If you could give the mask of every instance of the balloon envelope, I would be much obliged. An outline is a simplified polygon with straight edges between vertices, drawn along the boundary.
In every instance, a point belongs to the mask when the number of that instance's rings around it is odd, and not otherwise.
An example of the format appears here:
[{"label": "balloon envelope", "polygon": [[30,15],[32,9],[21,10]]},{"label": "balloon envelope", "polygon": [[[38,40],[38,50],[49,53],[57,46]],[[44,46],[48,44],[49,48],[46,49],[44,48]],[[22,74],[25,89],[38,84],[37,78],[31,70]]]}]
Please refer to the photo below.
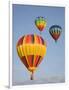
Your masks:
[{"label": "balloon envelope", "polygon": [[62,28],[58,25],[54,25],[50,27],[49,32],[52,37],[56,42],[60,36],[61,32],[62,32]]},{"label": "balloon envelope", "polygon": [[46,44],[44,40],[41,36],[30,34],[28,35],[26,35],[20,38],[17,43],[17,47],[16,45],[18,55],[20,58],[20,59],[22,62],[30,72],[31,72],[35,71],[37,67],[43,59],[44,55],[45,57],[46,51]]},{"label": "balloon envelope", "polygon": [[35,20],[35,24],[39,31],[43,31],[46,26],[47,22],[46,24],[46,21],[44,17],[37,17]]}]

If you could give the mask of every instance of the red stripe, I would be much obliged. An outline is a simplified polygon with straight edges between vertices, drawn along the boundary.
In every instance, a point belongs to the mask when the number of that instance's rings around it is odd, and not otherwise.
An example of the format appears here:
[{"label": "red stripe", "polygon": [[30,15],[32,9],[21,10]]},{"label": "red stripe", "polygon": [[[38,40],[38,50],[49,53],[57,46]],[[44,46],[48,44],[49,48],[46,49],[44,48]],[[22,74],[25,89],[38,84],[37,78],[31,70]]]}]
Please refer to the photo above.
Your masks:
[{"label": "red stripe", "polygon": [[38,63],[37,62],[37,66],[40,64],[43,59],[41,56],[40,59]]},{"label": "red stripe", "polygon": [[33,65],[34,55],[28,55],[27,57],[29,64],[30,67],[34,66]]},{"label": "red stripe", "polygon": [[26,66],[27,69],[29,66],[28,64],[25,56],[24,55],[21,59],[22,63]]},{"label": "red stripe", "polygon": [[36,68],[38,65],[38,64],[40,61],[41,56],[40,55],[36,64]]},{"label": "red stripe", "polygon": [[17,46],[21,45],[23,42],[23,40],[25,36],[24,36],[20,38],[17,44]]},{"label": "red stripe", "polygon": [[26,37],[25,35],[25,43],[31,43],[32,39],[31,35],[27,35]]},{"label": "red stripe", "polygon": [[34,61],[34,65],[36,68],[36,65],[39,59],[39,56],[37,54]]}]

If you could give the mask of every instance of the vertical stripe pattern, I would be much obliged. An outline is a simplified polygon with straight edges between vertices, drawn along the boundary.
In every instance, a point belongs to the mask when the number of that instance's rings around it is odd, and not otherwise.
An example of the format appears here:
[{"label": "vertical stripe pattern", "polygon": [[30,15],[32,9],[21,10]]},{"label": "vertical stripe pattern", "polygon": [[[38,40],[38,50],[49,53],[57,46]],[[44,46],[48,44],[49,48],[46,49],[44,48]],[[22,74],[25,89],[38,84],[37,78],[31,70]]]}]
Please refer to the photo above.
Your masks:
[{"label": "vertical stripe pattern", "polygon": [[57,25],[54,25],[50,27],[49,32],[52,37],[55,41],[58,40],[59,37],[62,31],[62,28],[61,27]]},{"label": "vertical stripe pattern", "polygon": [[26,67],[29,71],[33,72],[33,71],[37,69],[35,68],[39,65],[43,58],[46,53],[46,44],[44,40],[41,36],[30,34],[28,35],[26,35],[19,39],[17,43],[17,49],[18,55],[20,58],[22,62]]}]

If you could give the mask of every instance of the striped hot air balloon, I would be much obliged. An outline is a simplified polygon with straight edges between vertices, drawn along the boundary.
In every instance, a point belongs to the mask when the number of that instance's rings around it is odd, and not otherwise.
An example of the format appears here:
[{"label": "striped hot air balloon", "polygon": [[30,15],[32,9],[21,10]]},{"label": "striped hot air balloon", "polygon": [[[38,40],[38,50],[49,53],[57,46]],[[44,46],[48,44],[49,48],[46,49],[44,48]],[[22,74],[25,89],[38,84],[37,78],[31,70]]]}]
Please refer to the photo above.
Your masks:
[{"label": "striped hot air balloon", "polygon": [[22,62],[31,73],[31,80],[33,80],[33,74],[36,69],[43,59],[44,55],[45,57],[46,51],[46,44],[42,37],[37,35],[29,34],[30,35],[25,35],[18,40],[16,48],[17,48],[17,52],[19,57],[20,57],[20,59]]},{"label": "striped hot air balloon", "polygon": [[43,31],[46,26],[47,22],[46,22],[45,18],[40,16],[41,17],[37,17],[35,20],[35,24],[39,31]]},{"label": "striped hot air balloon", "polygon": [[60,36],[62,31],[62,28],[58,25],[54,25],[50,27],[49,32],[52,37],[55,41],[56,42]]}]

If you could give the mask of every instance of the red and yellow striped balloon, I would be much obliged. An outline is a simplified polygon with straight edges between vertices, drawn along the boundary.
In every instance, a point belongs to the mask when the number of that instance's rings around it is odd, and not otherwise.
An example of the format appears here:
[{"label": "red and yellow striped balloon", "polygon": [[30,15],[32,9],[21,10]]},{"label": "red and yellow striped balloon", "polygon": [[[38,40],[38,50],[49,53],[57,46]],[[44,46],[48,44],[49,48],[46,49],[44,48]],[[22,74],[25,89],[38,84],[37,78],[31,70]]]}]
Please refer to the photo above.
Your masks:
[{"label": "red and yellow striped balloon", "polygon": [[26,35],[20,38],[17,43],[17,47],[16,45],[18,55],[23,63],[30,72],[34,72],[36,69],[36,68],[40,63],[43,59],[44,55],[45,57],[46,51],[46,44],[42,37],[41,36],[30,34],[32,35]]}]

